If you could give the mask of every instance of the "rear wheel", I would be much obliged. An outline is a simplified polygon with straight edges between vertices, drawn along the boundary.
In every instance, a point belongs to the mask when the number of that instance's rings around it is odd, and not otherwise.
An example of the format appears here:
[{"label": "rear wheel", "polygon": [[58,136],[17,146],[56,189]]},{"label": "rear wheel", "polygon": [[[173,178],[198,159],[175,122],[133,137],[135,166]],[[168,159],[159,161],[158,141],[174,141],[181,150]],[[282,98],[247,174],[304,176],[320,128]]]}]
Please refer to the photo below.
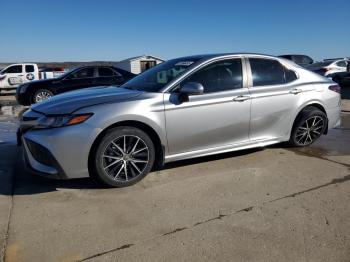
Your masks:
[{"label": "rear wheel", "polygon": [[92,165],[93,176],[105,184],[115,187],[124,187],[132,185],[136,183],[146,176],[150,171],[153,165],[155,158],[155,149],[152,141],[146,133],[139,129],[132,127],[118,127],[109,130],[100,142],[94,155]]},{"label": "rear wheel", "polygon": [[38,103],[43,101],[53,96],[53,94],[50,90],[44,89],[40,89],[36,91],[33,96],[32,101],[34,103]]},{"label": "rear wheel", "polygon": [[302,147],[307,146],[315,142],[324,132],[327,126],[327,118],[324,112],[315,107],[310,106],[303,110],[297,118],[294,124],[293,128],[289,142],[292,146]]}]

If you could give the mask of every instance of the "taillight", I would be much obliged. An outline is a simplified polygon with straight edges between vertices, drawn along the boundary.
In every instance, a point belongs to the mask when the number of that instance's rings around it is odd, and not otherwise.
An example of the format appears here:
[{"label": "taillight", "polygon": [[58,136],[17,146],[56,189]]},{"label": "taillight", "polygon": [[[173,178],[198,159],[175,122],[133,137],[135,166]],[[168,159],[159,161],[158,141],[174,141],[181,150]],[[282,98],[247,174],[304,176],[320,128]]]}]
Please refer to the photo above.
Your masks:
[{"label": "taillight", "polygon": [[341,87],[338,85],[332,85],[327,88],[330,90],[336,92],[340,94],[341,92]]}]

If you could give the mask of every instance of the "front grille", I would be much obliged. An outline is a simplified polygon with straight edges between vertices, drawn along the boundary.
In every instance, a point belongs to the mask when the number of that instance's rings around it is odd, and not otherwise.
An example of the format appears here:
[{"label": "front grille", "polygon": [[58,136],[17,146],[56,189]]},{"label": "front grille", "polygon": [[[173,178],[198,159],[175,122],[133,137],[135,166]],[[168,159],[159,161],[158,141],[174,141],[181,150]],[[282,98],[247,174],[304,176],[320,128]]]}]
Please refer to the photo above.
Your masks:
[{"label": "front grille", "polygon": [[52,155],[49,151],[49,150],[42,146],[30,140],[26,139],[26,143],[34,159],[40,163],[41,163],[48,166],[53,167],[55,163],[55,161]]}]

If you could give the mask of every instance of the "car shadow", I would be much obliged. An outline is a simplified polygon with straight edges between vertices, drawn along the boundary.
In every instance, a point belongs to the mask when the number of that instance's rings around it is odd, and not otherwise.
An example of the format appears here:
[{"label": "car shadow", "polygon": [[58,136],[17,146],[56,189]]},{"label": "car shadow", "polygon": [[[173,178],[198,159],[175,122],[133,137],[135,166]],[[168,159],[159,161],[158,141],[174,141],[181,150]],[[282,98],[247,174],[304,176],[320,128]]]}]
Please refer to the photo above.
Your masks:
[{"label": "car shadow", "polygon": [[[36,175],[25,167],[24,161],[21,153],[19,153],[17,157],[18,158],[15,165],[14,173],[12,179],[12,183],[8,182],[8,186],[0,187],[0,195],[31,195],[57,191],[61,189],[96,190],[97,189],[110,189],[119,190],[102,184],[90,178],[83,178],[67,180],[56,180],[43,177]],[[152,172],[156,172],[164,170],[169,170],[180,167],[184,167],[202,163],[210,162],[252,154],[264,149],[261,148],[252,149],[239,151],[219,154],[197,158],[178,161],[166,164],[161,168],[155,168]],[[8,188],[12,186],[12,189]]]}]

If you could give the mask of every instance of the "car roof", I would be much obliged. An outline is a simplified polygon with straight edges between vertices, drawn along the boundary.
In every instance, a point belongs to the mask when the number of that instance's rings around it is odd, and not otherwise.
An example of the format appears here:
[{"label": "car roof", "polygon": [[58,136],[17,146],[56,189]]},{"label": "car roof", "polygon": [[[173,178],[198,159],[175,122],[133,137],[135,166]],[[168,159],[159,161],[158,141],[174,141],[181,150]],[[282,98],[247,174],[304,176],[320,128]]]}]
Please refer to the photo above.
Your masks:
[{"label": "car roof", "polygon": [[243,52],[245,53],[223,53],[209,54],[205,54],[188,56],[180,57],[174,59],[200,59],[198,60],[207,59],[218,58],[222,57],[233,56],[257,56],[275,58],[279,59],[281,58],[276,56],[258,53],[247,53]]},{"label": "car roof", "polygon": [[280,55],[277,57],[291,56],[298,56],[311,57],[309,55],[301,54],[283,54],[285,55]]}]

